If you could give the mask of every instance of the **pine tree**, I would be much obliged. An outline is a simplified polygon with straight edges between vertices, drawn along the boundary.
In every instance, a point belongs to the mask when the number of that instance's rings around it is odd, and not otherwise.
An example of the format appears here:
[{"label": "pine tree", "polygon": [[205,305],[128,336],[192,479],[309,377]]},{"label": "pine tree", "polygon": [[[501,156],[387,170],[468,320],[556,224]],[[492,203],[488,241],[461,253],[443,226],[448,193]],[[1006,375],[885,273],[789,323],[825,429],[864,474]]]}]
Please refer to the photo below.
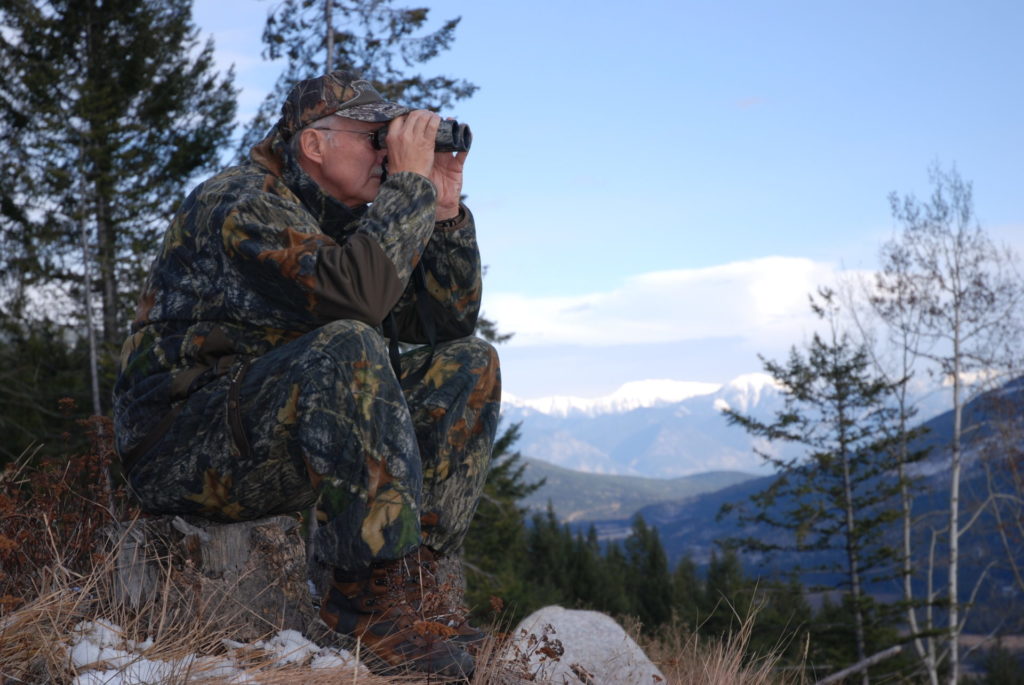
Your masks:
[{"label": "pine tree", "polygon": [[891,395],[891,384],[873,374],[868,351],[839,329],[838,310],[832,291],[821,289],[811,308],[829,326],[825,337],[815,334],[804,355],[794,347],[786,364],[765,361],[765,368],[784,389],[785,406],[769,424],[731,410],[726,412],[730,422],[761,438],[804,446],[806,453],[797,458],[780,458],[762,450],[758,453],[777,469],[778,477],[767,489],[751,498],[756,511],[742,517],[787,533],[782,539],[767,541],[761,536],[742,539],[744,547],[761,551],[794,550],[806,557],[842,550],[844,562],[820,561],[802,562],[806,570],[822,573],[838,572],[850,599],[856,660],[865,659],[870,599],[866,589],[870,583],[891,577],[895,552],[884,542],[889,523],[899,516],[894,502],[900,485],[890,472],[893,467],[886,439],[896,434],[896,415],[886,402]]},{"label": "pine tree", "polygon": [[747,580],[753,587],[756,615],[750,640],[750,651],[754,654],[780,653],[785,661],[793,665],[805,665],[804,653],[812,634],[816,634],[811,607],[804,594],[804,588],[795,577],[787,581],[759,579],[755,582]]},{"label": "pine tree", "polygon": [[635,611],[645,630],[652,632],[672,619],[672,581],[669,573],[666,555],[656,528],[647,526],[642,516],[637,513],[632,522],[632,533],[625,543],[626,554],[630,568],[629,581],[626,586],[627,591],[631,594]]},{"label": "pine tree", "polygon": [[[61,445],[51,438],[66,429],[67,422],[52,395],[71,395],[80,414],[102,414],[115,349],[123,336],[143,273],[156,247],[156,237],[193,174],[214,164],[218,147],[228,139],[235,106],[230,76],[220,79],[212,70],[212,44],[199,51],[188,0],[46,0],[42,2],[15,0],[0,5],[0,67],[0,139],[5,147],[0,205],[0,314],[4,348],[17,356],[2,394],[17,404],[17,410],[6,415],[3,428],[12,452],[25,440],[41,441],[51,450]],[[21,352],[39,350],[41,345],[51,351],[35,366]],[[91,378],[82,386],[80,372],[84,367]],[[79,359],[76,369],[66,366],[73,357]],[[84,386],[92,406],[80,396]]]},{"label": "pine tree", "polygon": [[606,586],[613,590],[605,597],[604,603],[597,608],[617,616],[637,615],[635,604],[635,596],[628,590],[631,567],[626,555],[618,544],[610,541],[605,550],[603,569],[603,575],[606,579]]},{"label": "pine tree", "polygon": [[550,502],[544,513],[533,513],[527,539],[527,545],[529,564],[527,568],[527,579],[540,587],[547,586],[559,594],[568,570],[568,551],[571,538],[559,523]]},{"label": "pine tree", "polygon": [[535,607],[535,601],[524,578],[527,552],[526,508],[519,505],[519,501],[543,486],[544,481],[527,482],[525,478],[525,464],[520,453],[511,449],[519,438],[519,423],[510,426],[494,444],[491,466],[481,499],[464,543],[465,563],[467,579],[467,601],[478,618],[486,618],[492,609],[490,599],[494,597],[500,599],[507,608],[503,610],[502,620],[517,621],[526,609]]},{"label": "pine tree", "polygon": [[[155,250],[157,238],[193,175],[216,164],[218,149],[229,139],[235,104],[232,76],[219,77],[214,71],[212,42],[199,49],[196,30],[191,22],[190,0],[15,0],[0,7],[0,25],[4,26],[0,57],[6,73],[0,85],[0,139],[12,144],[6,151],[5,171],[13,180],[0,199],[0,215],[5,282],[3,309],[14,321],[58,316],[77,322],[79,312],[91,312],[94,293],[99,301],[100,336],[108,350],[121,343],[143,274]],[[66,294],[65,311],[56,311],[54,292]],[[90,272],[96,283],[88,287]],[[42,305],[43,292],[50,301]]]},{"label": "pine tree", "polygon": [[37,458],[81,450],[85,443],[72,445],[67,442],[77,431],[68,433],[73,424],[66,416],[75,407],[87,407],[89,400],[87,362],[87,351],[83,340],[71,341],[65,339],[59,326],[46,321],[0,327],[0,467],[26,452]]},{"label": "pine tree", "polygon": [[697,565],[689,555],[684,555],[677,564],[672,574],[673,598],[673,610],[675,617],[681,625],[690,631],[695,631],[703,617],[701,613],[702,606],[701,601],[703,590],[703,585],[699,578],[697,571]]},{"label": "pine tree", "polygon": [[587,609],[600,609],[604,604],[604,597],[612,590],[605,585],[600,551],[595,528],[591,525],[586,536],[578,533],[574,537],[569,557],[569,574],[567,586],[575,596],[575,605]]},{"label": "pine tree", "polygon": [[752,590],[744,574],[738,554],[734,548],[728,546],[720,552],[713,550],[708,567],[702,600],[702,613],[701,632],[723,639],[739,627],[749,616],[753,605],[753,595]]},{"label": "pine tree", "polygon": [[427,76],[409,71],[425,63],[451,47],[460,18],[445,20],[437,30],[428,30],[429,8],[395,8],[392,0],[284,0],[268,14],[263,36],[265,59],[287,58],[287,63],[272,92],[268,94],[246,131],[239,146],[239,156],[244,157],[275,121],[281,101],[295,82],[336,69],[349,70],[372,82],[386,98],[417,108],[437,110],[450,108],[455,101],[471,96],[478,87],[465,80],[442,76]]}]

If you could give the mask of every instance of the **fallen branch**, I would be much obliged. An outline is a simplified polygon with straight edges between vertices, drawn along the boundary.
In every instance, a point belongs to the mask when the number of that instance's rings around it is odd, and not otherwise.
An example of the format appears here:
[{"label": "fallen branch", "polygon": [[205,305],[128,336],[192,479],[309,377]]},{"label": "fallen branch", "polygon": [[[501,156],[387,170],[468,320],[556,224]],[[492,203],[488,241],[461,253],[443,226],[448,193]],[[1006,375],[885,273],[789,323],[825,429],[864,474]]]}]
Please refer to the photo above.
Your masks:
[{"label": "fallen branch", "polygon": [[841,681],[849,676],[860,672],[882,661],[898,654],[902,651],[902,645],[896,645],[868,657],[856,663],[849,667],[818,681],[814,685],[827,685]]}]

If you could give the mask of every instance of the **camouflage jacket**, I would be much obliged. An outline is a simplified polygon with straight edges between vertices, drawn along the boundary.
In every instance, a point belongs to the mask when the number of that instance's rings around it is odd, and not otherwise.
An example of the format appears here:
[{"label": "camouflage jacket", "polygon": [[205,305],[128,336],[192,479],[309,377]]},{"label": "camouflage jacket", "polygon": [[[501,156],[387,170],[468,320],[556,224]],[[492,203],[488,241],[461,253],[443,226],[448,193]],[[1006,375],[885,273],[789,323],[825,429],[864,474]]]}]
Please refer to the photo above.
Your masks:
[{"label": "camouflage jacket", "polygon": [[[472,218],[464,205],[454,228],[434,230],[435,189],[428,179],[408,171],[387,177],[372,204],[352,210],[325,194],[295,161],[279,135],[273,133],[253,149],[249,163],[227,169],[199,185],[185,200],[169,227],[142,294],[130,336],[123,346],[114,394],[114,413],[118,452],[125,456],[151,433],[177,402],[247,358],[257,357],[334,319],[356,319],[376,327],[392,312],[400,341],[419,343],[428,342],[420,319],[430,317],[437,341],[470,335],[475,327],[481,295],[480,259]],[[419,263],[423,279],[410,278]]]}]

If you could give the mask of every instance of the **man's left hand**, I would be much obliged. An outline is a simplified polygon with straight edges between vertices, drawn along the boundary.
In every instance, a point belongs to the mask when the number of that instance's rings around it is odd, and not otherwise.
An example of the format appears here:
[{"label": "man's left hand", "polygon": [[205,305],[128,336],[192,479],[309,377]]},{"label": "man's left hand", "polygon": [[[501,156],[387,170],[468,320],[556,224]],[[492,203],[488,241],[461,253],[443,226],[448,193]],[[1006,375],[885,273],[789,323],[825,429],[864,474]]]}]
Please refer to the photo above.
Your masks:
[{"label": "man's left hand", "polygon": [[459,205],[463,181],[463,168],[468,152],[462,151],[457,153],[443,152],[435,153],[435,159],[431,174],[431,178],[437,193],[435,220],[440,221],[456,217],[459,212]]}]

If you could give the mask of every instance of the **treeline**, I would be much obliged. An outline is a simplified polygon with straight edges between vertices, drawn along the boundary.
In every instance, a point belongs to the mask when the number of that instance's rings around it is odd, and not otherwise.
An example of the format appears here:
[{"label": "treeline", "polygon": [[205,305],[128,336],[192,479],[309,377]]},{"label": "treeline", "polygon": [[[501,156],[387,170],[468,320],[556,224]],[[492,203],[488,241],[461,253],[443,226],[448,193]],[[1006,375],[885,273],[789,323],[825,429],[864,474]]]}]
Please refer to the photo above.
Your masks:
[{"label": "treeline", "polygon": [[[738,551],[727,547],[713,552],[704,569],[690,556],[670,565],[658,531],[636,515],[628,536],[621,540],[600,540],[593,525],[585,533],[559,521],[552,510],[530,514],[509,497],[520,497],[538,488],[540,483],[524,484],[519,453],[500,454],[466,546],[468,591],[467,600],[478,620],[493,622],[508,629],[537,608],[552,605],[605,612],[628,624],[637,621],[643,634],[670,640],[698,633],[702,639],[729,640],[749,620],[751,629],[747,658],[753,660],[769,653],[782,654],[781,665],[820,677],[856,661],[853,614],[846,598],[821,595],[812,608],[806,588],[796,579],[764,579],[745,574]],[[883,606],[870,604],[868,646],[880,650],[899,641],[894,616]],[[910,659],[895,659],[876,668],[882,678],[911,671]],[[506,434],[505,449],[518,437],[515,425]]]}]

